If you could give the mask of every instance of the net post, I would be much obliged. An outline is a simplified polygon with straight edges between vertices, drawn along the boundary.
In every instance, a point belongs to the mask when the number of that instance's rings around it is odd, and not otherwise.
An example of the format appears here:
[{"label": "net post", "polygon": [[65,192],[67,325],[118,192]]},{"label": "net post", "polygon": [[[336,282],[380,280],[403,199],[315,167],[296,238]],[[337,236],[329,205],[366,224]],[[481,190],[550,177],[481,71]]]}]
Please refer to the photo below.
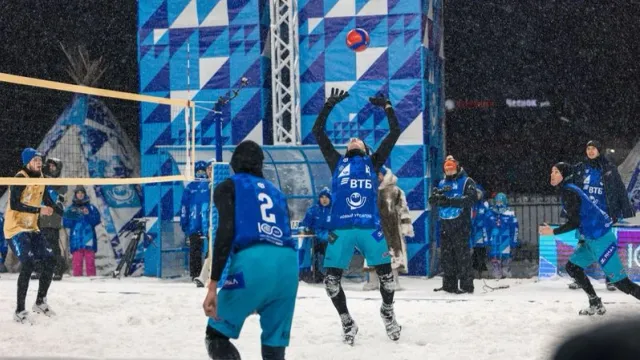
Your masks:
[{"label": "net post", "polygon": [[192,152],[191,159],[191,163],[189,164],[191,171],[191,175],[194,176],[188,179],[193,180],[195,173],[195,169],[196,147],[195,137],[196,121],[196,116],[195,103],[189,100],[189,104],[191,111],[191,126],[192,130],[191,135],[191,147],[190,151]]}]

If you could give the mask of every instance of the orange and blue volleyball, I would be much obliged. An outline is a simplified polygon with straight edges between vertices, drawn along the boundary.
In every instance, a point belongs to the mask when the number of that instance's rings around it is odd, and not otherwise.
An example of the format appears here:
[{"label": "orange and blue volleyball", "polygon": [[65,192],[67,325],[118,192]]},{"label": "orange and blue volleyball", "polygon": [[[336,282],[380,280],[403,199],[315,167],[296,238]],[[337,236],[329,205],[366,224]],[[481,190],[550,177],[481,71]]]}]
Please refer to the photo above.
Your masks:
[{"label": "orange and blue volleyball", "polygon": [[360,52],[368,48],[370,42],[370,38],[368,32],[361,28],[355,28],[348,32],[346,39],[346,44],[352,51]]}]

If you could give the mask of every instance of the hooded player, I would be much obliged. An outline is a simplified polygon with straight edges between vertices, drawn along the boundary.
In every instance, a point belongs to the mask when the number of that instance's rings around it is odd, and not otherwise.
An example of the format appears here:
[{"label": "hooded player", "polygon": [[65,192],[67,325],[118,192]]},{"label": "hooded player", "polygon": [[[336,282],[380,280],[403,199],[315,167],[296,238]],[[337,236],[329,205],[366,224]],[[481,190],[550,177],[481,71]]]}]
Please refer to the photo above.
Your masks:
[{"label": "hooded player", "polygon": [[580,286],[589,297],[589,307],[580,311],[579,315],[603,315],[606,311],[601,300],[597,295],[591,283],[584,270],[592,264],[597,262],[605,274],[618,289],[625,293],[640,299],[640,287],[628,278],[617,251],[617,240],[612,230],[613,221],[606,213],[596,206],[582,190],[573,183],[573,167],[567,163],[559,162],[551,168],[550,182],[552,186],[559,188],[562,203],[568,219],[567,223],[555,229],[546,224],[540,227],[539,231],[540,235],[557,235],[578,229],[583,238],[579,243],[566,265],[566,271]]},{"label": "hooded player", "polygon": [[[328,232],[329,234],[328,221],[330,219],[331,205],[331,192],[329,188],[325,187],[319,193],[318,202],[307,210],[304,219],[300,222],[299,227],[303,228],[305,234],[313,234],[313,252],[311,252],[312,243],[309,241],[305,241],[301,250],[304,252],[305,258],[309,254],[313,253],[309,266],[313,265],[313,272],[311,282],[320,283],[324,281],[324,270],[322,265],[328,241]],[[309,280],[307,276],[303,273],[300,277],[304,280]],[[302,264],[307,262],[301,261],[301,268]]]},{"label": "hooded player", "polygon": [[476,187],[478,199],[473,208],[472,225],[470,244],[473,250],[472,261],[472,267],[477,273],[477,278],[481,277],[483,272],[488,270],[486,265],[488,238],[486,223],[489,212],[489,203],[484,199],[485,195],[485,189],[477,183]]},{"label": "hooded player", "polygon": [[372,154],[361,139],[351,138],[347,145],[347,152],[343,155],[336,150],[325,131],[326,120],[334,106],[348,97],[348,93],[332,88],[331,95],[327,100],[314,125],[312,131],[332,174],[332,209],[329,225],[332,230],[325,256],[324,265],[326,270],[325,283],[326,290],[340,316],[343,330],[343,339],[345,343],[353,345],[358,328],[347,307],[345,294],[341,285],[343,270],[348,268],[355,248],[363,253],[369,266],[374,266],[380,282],[380,291],[383,302],[380,312],[389,338],[395,341],[400,338],[401,326],[396,322],[393,303],[395,289],[389,252],[381,227],[377,203],[378,180],[376,175],[388,158],[401,133],[401,129],[390,101],[383,97],[373,97],[368,100],[374,105],[384,109],[388,119],[390,132],[382,141],[378,149]]},{"label": "hooded player", "polygon": [[469,240],[471,233],[471,215],[472,209],[477,200],[477,193],[474,181],[466,173],[452,156],[447,156],[443,166],[445,178],[440,181],[437,188],[429,199],[429,204],[438,207],[438,212],[440,227],[442,267],[444,272],[443,279],[443,287],[435,290],[458,294],[466,292],[474,293],[472,262],[469,246]]},{"label": "hooded player", "polygon": [[[215,187],[214,200],[219,218],[213,249],[212,269],[206,297],[203,304],[204,313],[209,317],[205,341],[210,358],[216,360],[239,360],[240,356],[237,349],[229,340],[238,338],[247,317],[256,312],[260,316],[262,355],[263,360],[285,360],[285,350],[289,343],[298,285],[298,272],[296,242],[291,236],[289,212],[285,195],[263,176],[263,152],[259,145],[252,141],[244,141],[235,148],[230,164],[235,174]],[[217,286],[229,258],[230,260],[228,275],[218,295]]]},{"label": "hooded player", "polygon": [[487,233],[489,234],[490,254],[493,277],[496,279],[511,277],[511,261],[512,257],[511,253],[518,245],[518,234],[519,228],[518,221],[513,210],[508,207],[508,201],[507,196],[503,193],[498,193],[495,198],[495,204],[490,210],[487,220]]},{"label": "hooded player", "polygon": [[[591,140],[587,143],[586,150],[586,158],[584,162],[577,164],[574,168],[574,183],[583,190],[594,204],[607,213],[614,223],[622,220],[626,218],[633,218],[635,215],[635,211],[628,196],[625,186],[615,165],[610,163],[605,156],[600,153],[602,147],[599,142]],[[616,289],[606,277],[607,290],[613,291]],[[572,289],[578,289],[579,285],[574,282],[568,286]],[[577,232],[577,236],[581,235]]]},{"label": "hooded player", "polygon": [[202,269],[202,258],[203,248],[208,232],[208,225],[210,194],[210,182],[208,181],[207,170],[208,164],[204,161],[197,161],[195,164],[195,174],[196,180],[188,184],[184,190],[181,201],[181,208],[180,223],[183,233],[187,236],[190,249],[189,257],[190,271],[190,277],[197,287],[203,287],[204,285],[199,277]]}]

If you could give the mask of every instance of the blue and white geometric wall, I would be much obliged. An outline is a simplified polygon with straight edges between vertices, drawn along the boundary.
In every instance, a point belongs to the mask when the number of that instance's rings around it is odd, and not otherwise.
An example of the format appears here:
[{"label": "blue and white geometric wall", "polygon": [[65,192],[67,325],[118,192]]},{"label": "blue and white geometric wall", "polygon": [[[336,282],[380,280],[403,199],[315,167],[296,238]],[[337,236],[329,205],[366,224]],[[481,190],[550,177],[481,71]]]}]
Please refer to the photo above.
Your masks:
[{"label": "blue and white geometric wall", "polygon": [[[429,240],[427,193],[432,181],[428,167],[439,159],[429,159],[429,154],[441,154],[443,151],[433,151],[429,148],[441,149],[442,117],[442,36],[441,19],[442,5],[440,1],[364,0],[299,0],[300,67],[301,91],[301,134],[304,144],[316,144],[311,129],[332,87],[348,90],[350,96],[334,108],[327,122],[326,131],[335,144],[345,144],[350,137],[360,137],[373,149],[377,148],[389,129],[385,113],[369,103],[368,98],[382,93],[391,100],[402,128],[402,135],[387,164],[399,178],[399,184],[406,193],[417,236],[408,243],[410,274],[425,275],[429,267]],[[370,46],[362,52],[351,51],[345,44],[347,33],[354,28],[362,28],[370,34]]]},{"label": "blue and white geometric wall", "polygon": [[[303,145],[314,144],[311,128],[331,88],[336,87],[349,91],[351,96],[334,109],[327,124],[327,132],[336,144],[344,144],[349,137],[359,136],[374,150],[389,131],[385,113],[369,104],[368,97],[381,93],[391,99],[404,132],[388,164],[399,177],[399,184],[406,192],[418,236],[408,244],[410,255],[410,274],[425,275],[428,270],[428,209],[426,200],[432,179],[438,176],[442,156],[443,106],[442,0],[407,1],[403,0],[298,0],[299,28],[301,115],[301,134]],[[270,84],[270,60],[263,55],[269,29],[269,3],[264,0],[139,0],[139,51],[141,92],[150,95],[212,102],[232,87],[244,76],[250,79],[251,85],[226,109],[223,118],[224,145],[234,145],[247,138],[266,144],[271,143]],[[145,104],[141,113],[141,140],[142,176],[160,175],[170,167],[155,146],[185,144],[184,120],[174,120],[166,108]],[[200,110],[196,113],[197,129],[196,144],[214,144],[214,126],[211,112]],[[371,43],[367,50],[357,53],[347,49],[345,42],[346,33],[357,26],[370,33]],[[155,201],[162,199],[164,208],[178,210],[179,186],[152,196]],[[148,216],[162,216],[149,208],[145,207]],[[164,201],[175,204],[168,208]]]}]

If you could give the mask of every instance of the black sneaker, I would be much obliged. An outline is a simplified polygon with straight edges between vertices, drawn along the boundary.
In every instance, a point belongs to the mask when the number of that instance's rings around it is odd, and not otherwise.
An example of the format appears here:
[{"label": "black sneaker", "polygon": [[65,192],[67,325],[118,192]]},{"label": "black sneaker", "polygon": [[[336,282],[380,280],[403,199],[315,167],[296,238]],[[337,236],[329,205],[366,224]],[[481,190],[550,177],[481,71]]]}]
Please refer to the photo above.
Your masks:
[{"label": "black sneaker", "polygon": [[574,282],[568,285],[569,289],[575,290],[583,288],[582,287],[582,286],[576,282]]},{"label": "black sneaker", "polygon": [[204,286],[204,285],[200,279],[196,277],[195,276],[192,280],[193,283],[195,283],[197,288],[203,288]]},{"label": "black sneaker", "polygon": [[52,278],[53,281],[61,281],[63,277],[63,275],[61,274],[54,274]]}]

